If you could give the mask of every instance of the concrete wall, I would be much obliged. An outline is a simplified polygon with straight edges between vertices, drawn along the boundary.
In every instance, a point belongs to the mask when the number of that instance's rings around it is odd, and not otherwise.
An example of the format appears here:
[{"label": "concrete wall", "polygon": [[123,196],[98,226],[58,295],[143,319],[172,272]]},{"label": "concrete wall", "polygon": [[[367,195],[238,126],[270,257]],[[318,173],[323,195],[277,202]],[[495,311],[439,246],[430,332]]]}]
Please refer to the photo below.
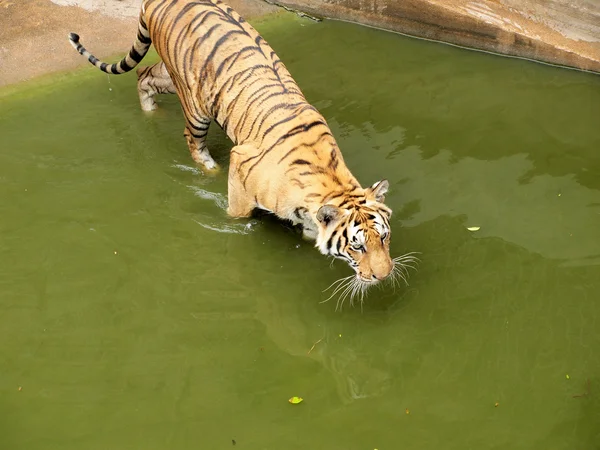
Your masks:
[{"label": "concrete wall", "polygon": [[277,0],[277,3],[311,14],[352,21],[418,36],[474,48],[600,72],[600,0],[362,0]]}]

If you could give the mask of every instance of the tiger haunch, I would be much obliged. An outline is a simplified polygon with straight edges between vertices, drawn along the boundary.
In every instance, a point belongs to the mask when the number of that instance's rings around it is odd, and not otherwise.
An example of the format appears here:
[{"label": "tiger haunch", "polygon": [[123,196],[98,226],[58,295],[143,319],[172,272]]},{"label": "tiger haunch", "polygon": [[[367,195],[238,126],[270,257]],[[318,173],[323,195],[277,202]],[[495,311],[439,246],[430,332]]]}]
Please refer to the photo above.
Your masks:
[{"label": "tiger haunch", "polygon": [[306,236],[315,240],[320,252],[346,261],[356,272],[357,280],[367,286],[389,277],[394,271],[394,264],[389,254],[391,210],[383,203],[389,184],[385,179],[364,190],[345,164],[342,155],[324,117],[307,101],[289,72],[270,46],[251,26],[230,7],[218,0],[143,0],[137,38],[128,55],[118,63],[109,65],[98,60],[81,45],[76,34],[70,34],[71,44],[96,67],[107,73],[119,74],[129,71],[139,63],[152,43],[163,61],[138,70],[138,92],[142,110],[156,109],[154,97],[157,93],[177,93],[185,116],[184,134],[193,159],[209,170],[218,167],[206,147],[206,138],[211,120],[218,123],[235,145],[231,151],[228,185],[229,215],[233,217],[248,217],[256,207],[270,211],[280,218],[302,225]]}]

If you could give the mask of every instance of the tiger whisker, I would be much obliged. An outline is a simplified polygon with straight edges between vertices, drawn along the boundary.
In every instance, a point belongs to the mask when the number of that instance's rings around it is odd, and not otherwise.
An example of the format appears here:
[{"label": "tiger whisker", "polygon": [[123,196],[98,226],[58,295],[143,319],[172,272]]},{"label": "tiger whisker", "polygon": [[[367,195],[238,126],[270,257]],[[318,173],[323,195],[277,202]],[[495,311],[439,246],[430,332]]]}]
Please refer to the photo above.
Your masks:
[{"label": "tiger whisker", "polygon": [[[360,282],[356,285],[354,295],[356,296],[358,293],[358,298],[360,301],[361,309],[361,313],[363,312],[364,298],[365,293],[368,288],[368,284],[361,282]],[[354,306],[353,300],[352,298],[351,305]]]},{"label": "tiger whisker", "polygon": [[354,307],[354,298],[356,297],[357,293],[360,289],[362,284],[363,284],[359,279],[355,278],[352,283],[352,287],[348,294],[348,298],[350,305],[350,306]]},{"label": "tiger whisker", "polygon": [[421,252],[407,252],[409,253],[405,253],[405,254],[398,257],[395,259],[405,257],[407,256],[410,256],[418,254],[421,254]]},{"label": "tiger whisker", "polygon": [[399,269],[393,272],[397,279],[399,276],[405,283],[407,286],[409,285],[407,277],[404,274],[401,270],[402,269]]},{"label": "tiger whisker", "polygon": [[324,292],[330,289],[334,286],[335,286],[334,290],[333,291],[329,297],[321,302],[319,303],[324,303],[328,301],[333,298],[336,294],[342,290],[343,290],[349,285],[352,283],[352,278],[354,278],[354,274],[346,277],[337,280],[332,283],[328,288],[323,291]]},{"label": "tiger whisker", "polygon": [[400,257],[394,258],[394,260],[399,261],[416,262],[420,262],[420,259],[412,256],[405,256],[407,257],[402,256]]},{"label": "tiger whisker", "polygon": [[410,257],[398,257],[393,259],[393,261],[400,262],[408,262],[419,263],[421,259],[413,257],[409,256]]},{"label": "tiger whisker", "polygon": [[401,278],[407,286],[409,285],[408,280],[410,274],[408,270],[410,268],[416,271],[417,269],[416,265],[420,262],[420,259],[413,255],[419,252],[411,252],[392,259],[394,266],[392,273],[392,282],[394,286],[399,282],[399,278]]},{"label": "tiger whisker", "polygon": [[414,265],[407,263],[398,261],[398,263],[402,265],[402,267],[407,268],[412,268],[413,270],[417,270],[417,267]]},{"label": "tiger whisker", "polygon": [[406,264],[404,264],[400,262],[394,262],[394,269],[402,272],[408,275],[408,271],[405,265]]},{"label": "tiger whisker", "polygon": [[338,293],[346,290],[346,288],[352,285],[352,280],[348,280],[340,284],[334,291],[331,295],[330,298],[332,298]]},{"label": "tiger whisker", "polygon": [[403,274],[399,273],[401,270],[398,266],[394,266],[394,267],[391,278],[392,288],[393,286],[394,291],[398,288],[400,287],[400,283],[398,279]]},{"label": "tiger whisker", "polygon": [[325,292],[330,289],[335,285],[338,283],[340,283],[354,276],[355,275],[349,275],[351,276],[344,277],[334,281],[330,286],[322,291],[323,292]]},{"label": "tiger whisker", "polygon": [[339,310],[341,311],[343,307],[343,304],[346,298],[351,291],[354,285],[355,281],[355,279],[351,280],[340,295],[336,304],[336,311]]}]

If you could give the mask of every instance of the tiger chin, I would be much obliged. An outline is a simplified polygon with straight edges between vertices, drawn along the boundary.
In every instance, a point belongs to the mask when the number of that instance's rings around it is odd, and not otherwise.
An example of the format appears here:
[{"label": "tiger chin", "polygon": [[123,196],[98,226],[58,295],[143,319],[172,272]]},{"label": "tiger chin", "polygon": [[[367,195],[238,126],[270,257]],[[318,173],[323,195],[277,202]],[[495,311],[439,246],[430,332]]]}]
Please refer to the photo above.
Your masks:
[{"label": "tiger chin", "polygon": [[141,62],[153,43],[161,62],[137,70],[137,89],[142,110],[151,111],[157,108],[155,96],[159,94],[178,94],[185,119],[184,133],[193,161],[210,171],[218,168],[206,145],[206,138],[210,124],[215,121],[233,142],[228,173],[228,214],[235,218],[249,217],[257,207],[302,226],[306,237],[314,240],[321,253],[346,261],[356,274],[334,282],[334,294],[339,293],[342,300],[364,295],[367,288],[384,280],[404,278],[406,266],[414,259],[409,255],[392,260],[389,254],[391,209],[383,203],[390,184],[385,179],[363,189],[345,164],[340,150],[324,117],[309,103],[281,60],[257,31],[229,6],[218,0],[191,1],[185,0],[142,0],[137,36],[127,55],[120,62],[109,64],[101,61],[83,47],[77,34],[69,33],[69,40],[73,47],[93,65],[105,73],[118,75],[131,71]]}]

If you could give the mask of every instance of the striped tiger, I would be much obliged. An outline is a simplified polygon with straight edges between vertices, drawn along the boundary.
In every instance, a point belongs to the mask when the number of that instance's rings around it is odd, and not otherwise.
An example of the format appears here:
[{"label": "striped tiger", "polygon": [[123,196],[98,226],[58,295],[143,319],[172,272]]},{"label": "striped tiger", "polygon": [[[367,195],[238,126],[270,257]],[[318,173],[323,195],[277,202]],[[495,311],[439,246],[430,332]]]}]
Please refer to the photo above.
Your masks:
[{"label": "striped tiger", "polygon": [[214,120],[233,142],[228,175],[228,214],[235,218],[249,217],[256,208],[265,210],[302,227],[305,237],[316,241],[315,245],[322,254],[344,260],[355,270],[355,275],[339,280],[334,291],[353,298],[381,280],[403,278],[411,259],[410,254],[392,260],[389,253],[391,209],[383,203],[390,184],[385,179],[363,189],[347,167],[325,118],[306,99],[281,60],[254,28],[229,6],[218,0],[143,0],[139,20],[137,38],[126,56],[115,65],[101,62],[84,48],[77,34],[69,33],[69,40],[76,50],[101,71],[110,74],[123,74],[135,68],[153,44],[162,61],[138,70],[137,89],[142,110],[149,111],[157,108],[155,94],[177,93],[186,119],[184,133],[193,160],[210,171],[218,168],[205,145],[209,124]]}]

